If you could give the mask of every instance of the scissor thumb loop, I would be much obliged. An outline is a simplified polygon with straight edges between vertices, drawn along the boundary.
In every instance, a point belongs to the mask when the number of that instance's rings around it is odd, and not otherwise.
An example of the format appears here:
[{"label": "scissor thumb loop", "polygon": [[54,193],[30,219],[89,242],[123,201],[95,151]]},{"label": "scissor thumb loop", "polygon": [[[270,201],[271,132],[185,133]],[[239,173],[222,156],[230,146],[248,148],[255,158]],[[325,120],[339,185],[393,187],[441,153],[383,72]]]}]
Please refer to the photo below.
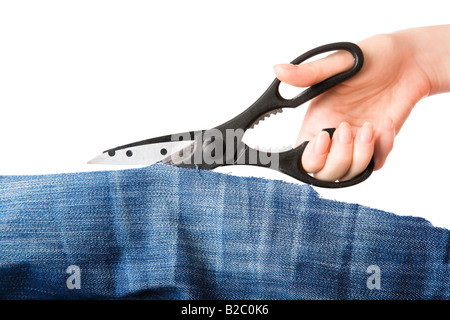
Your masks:
[{"label": "scissor thumb loop", "polygon": [[298,65],[288,64],[278,64],[273,67],[274,73],[279,80],[290,85],[301,87],[307,87],[313,85],[329,78],[337,74],[345,71],[351,68],[354,62],[354,58],[350,52],[343,50],[339,50],[323,58],[308,62],[302,63]]}]

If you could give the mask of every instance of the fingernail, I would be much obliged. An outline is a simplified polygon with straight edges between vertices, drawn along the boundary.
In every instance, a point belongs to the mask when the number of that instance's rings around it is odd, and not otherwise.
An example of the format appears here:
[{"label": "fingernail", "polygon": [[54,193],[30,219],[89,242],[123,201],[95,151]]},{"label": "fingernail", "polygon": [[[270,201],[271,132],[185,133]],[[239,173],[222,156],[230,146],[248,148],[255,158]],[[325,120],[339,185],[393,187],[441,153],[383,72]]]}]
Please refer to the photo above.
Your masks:
[{"label": "fingernail", "polygon": [[383,121],[383,129],[388,130],[392,130],[393,128],[393,123],[392,119],[388,118]]},{"label": "fingernail", "polygon": [[360,141],[364,143],[371,143],[373,138],[373,127],[371,123],[367,122],[362,126],[360,134]]},{"label": "fingernail", "polygon": [[329,135],[327,132],[323,131],[321,132],[320,132],[316,138],[314,149],[314,151],[316,154],[320,154],[320,155],[325,153],[328,151],[329,143]]},{"label": "fingernail", "polygon": [[342,122],[344,123],[341,123],[337,131],[338,131],[338,135],[340,143],[345,144],[347,144],[351,143],[353,137],[352,132],[350,126],[347,122]]},{"label": "fingernail", "polygon": [[275,68],[281,68],[285,70],[294,70],[298,69],[298,66],[297,65],[287,64],[278,64],[273,66]]}]

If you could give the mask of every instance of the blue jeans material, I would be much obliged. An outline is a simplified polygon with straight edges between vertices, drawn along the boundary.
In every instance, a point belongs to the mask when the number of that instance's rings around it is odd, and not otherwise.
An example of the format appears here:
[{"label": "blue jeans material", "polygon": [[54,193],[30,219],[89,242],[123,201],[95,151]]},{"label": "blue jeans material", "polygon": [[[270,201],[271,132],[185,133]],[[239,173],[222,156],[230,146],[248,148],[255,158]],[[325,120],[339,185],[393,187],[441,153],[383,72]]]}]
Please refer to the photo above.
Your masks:
[{"label": "blue jeans material", "polygon": [[161,165],[155,165],[139,169],[33,176],[0,176],[0,299],[108,299],[112,298],[175,299],[450,299],[449,231],[432,225],[422,218],[400,216],[359,205],[322,199],[310,186],[256,178],[239,177],[206,171],[191,170]]}]

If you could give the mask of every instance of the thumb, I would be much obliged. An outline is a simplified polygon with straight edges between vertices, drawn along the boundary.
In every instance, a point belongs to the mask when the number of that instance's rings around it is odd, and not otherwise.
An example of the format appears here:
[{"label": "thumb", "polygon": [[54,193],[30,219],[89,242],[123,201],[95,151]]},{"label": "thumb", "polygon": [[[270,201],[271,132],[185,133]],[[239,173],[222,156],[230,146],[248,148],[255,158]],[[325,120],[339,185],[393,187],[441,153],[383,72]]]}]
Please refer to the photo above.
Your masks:
[{"label": "thumb", "polygon": [[349,52],[342,50],[331,54],[324,58],[298,65],[286,64],[278,64],[273,66],[274,72],[279,80],[288,84],[299,87],[305,87],[313,85],[330,77],[341,72],[343,72],[351,68],[355,60]]}]

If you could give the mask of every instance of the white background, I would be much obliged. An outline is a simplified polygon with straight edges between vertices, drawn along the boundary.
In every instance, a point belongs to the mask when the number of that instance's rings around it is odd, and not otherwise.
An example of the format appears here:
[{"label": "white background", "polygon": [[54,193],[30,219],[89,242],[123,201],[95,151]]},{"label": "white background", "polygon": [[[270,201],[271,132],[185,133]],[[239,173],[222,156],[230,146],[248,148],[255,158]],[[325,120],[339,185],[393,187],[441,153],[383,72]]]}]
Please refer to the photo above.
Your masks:
[{"label": "white background", "polygon": [[[119,1],[0,1],[0,174],[39,174],[111,169],[117,168],[90,166],[85,163],[104,150],[119,145],[164,134],[209,128],[225,122],[249,106],[266,88],[274,78],[272,67],[276,63],[288,62],[307,50],[326,43],[338,41],[356,42],[373,35],[407,28],[449,23],[449,13],[446,1],[273,1]],[[394,149],[383,169],[358,186],[336,190],[317,189],[324,197],[358,203],[404,215],[422,216],[437,226],[450,228],[448,123],[450,116],[450,95],[443,94],[424,99],[416,107],[396,139]],[[294,143],[306,105],[292,112],[286,112],[272,119],[275,125],[262,133],[265,126],[258,127],[261,146],[273,140]],[[272,170],[243,166],[219,170],[240,175],[253,175],[296,182]]]}]

